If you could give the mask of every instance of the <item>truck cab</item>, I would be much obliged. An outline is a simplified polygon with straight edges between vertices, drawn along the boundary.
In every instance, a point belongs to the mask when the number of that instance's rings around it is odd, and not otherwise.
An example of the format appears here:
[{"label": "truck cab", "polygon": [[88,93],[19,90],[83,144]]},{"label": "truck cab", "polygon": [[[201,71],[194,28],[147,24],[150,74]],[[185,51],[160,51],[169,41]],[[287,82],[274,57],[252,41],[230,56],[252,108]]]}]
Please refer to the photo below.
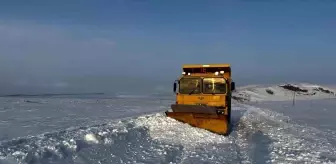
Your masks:
[{"label": "truck cab", "polygon": [[[176,95],[176,103],[171,105],[173,112],[181,114],[192,114],[196,122],[197,118],[195,117],[203,117],[207,116],[212,115],[213,118],[218,117],[225,117],[224,121],[230,124],[231,112],[231,93],[235,88],[235,84],[231,78],[231,68],[229,64],[188,64],[183,66],[182,71],[182,75],[175,81],[174,86],[174,92]],[[178,119],[184,122],[189,122],[182,119]]]},{"label": "truck cab", "polygon": [[196,105],[200,105],[213,106],[223,110],[225,114],[229,114],[227,109],[230,104],[231,93],[235,88],[235,83],[231,79],[231,70],[229,64],[207,64],[205,65],[184,65],[182,74],[179,78],[174,84],[174,91],[176,95],[176,104]]}]

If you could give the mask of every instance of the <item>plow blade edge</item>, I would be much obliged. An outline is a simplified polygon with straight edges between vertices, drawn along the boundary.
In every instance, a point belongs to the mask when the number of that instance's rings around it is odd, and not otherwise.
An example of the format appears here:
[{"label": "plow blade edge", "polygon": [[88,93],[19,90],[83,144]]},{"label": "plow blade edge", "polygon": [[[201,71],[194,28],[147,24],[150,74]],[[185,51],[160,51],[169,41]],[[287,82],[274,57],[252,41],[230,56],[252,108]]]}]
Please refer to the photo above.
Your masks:
[{"label": "plow blade edge", "polygon": [[195,127],[207,130],[211,132],[216,133],[222,135],[228,135],[229,131],[229,123],[227,117],[227,115],[221,114],[220,115],[217,108],[211,107],[188,105],[177,105],[173,104],[172,107],[173,112],[165,112],[166,116],[174,119],[181,122],[186,123],[194,127]]}]

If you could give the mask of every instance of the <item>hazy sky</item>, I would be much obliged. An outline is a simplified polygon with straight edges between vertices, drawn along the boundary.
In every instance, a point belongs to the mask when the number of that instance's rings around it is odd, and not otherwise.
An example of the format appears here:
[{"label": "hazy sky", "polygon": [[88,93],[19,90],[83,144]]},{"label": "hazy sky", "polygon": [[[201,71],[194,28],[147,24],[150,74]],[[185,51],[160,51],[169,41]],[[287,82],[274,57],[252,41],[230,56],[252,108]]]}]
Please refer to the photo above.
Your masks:
[{"label": "hazy sky", "polygon": [[113,76],[117,75],[134,76],[149,75],[171,80],[180,74],[181,65],[185,63],[231,63],[234,77],[241,81],[246,79],[254,82],[283,80],[284,77],[290,81],[315,81],[336,82],[336,48],[336,1],[279,1],[268,2],[259,0],[255,1],[230,1],[216,0],[212,1],[188,0],[183,1],[177,0],[162,1],[156,0],[99,0],[62,0],[55,1],[47,0],[22,1],[2,0],[0,4],[0,69],[1,83],[24,83],[26,79],[37,78],[52,79],[57,85],[62,86],[60,78],[79,76]]}]

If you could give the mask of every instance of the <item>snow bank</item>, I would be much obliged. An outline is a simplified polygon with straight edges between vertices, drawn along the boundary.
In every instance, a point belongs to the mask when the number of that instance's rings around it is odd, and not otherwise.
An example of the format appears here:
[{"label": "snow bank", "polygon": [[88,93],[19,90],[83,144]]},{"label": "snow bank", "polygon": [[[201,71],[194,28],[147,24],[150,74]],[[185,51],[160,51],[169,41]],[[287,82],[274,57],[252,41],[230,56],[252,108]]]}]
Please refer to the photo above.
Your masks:
[{"label": "snow bank", "polygon": [[234,100],[242,102],[246,102],[269,101],[285,101],[292,100],[295,92],[295,99],[298,100],[321,99],[332,98],[336,98],[336,90],[329,87],[311,84],[305,83],[297,83],[299,84],[291,83],[285,83],[287,84],[271,85],[251,85],[245,86],[238,88],[234,91],[232,96]]}]

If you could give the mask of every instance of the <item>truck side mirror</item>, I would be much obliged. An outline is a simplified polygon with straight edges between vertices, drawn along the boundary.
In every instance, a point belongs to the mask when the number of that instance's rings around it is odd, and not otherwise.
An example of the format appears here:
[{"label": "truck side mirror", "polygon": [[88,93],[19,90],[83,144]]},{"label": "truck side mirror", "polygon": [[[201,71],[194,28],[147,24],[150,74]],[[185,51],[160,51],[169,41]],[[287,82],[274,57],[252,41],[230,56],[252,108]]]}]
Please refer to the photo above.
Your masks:
[{"label": "truck side mirror", "polygon": [[231,91],[234,91],[235,89],[235,82],[231,82]]},{"label": "truck side mirror", "polygon": [[175,80],[173,89],[174,93],[176,93],[177,85],[176,81]]}]

